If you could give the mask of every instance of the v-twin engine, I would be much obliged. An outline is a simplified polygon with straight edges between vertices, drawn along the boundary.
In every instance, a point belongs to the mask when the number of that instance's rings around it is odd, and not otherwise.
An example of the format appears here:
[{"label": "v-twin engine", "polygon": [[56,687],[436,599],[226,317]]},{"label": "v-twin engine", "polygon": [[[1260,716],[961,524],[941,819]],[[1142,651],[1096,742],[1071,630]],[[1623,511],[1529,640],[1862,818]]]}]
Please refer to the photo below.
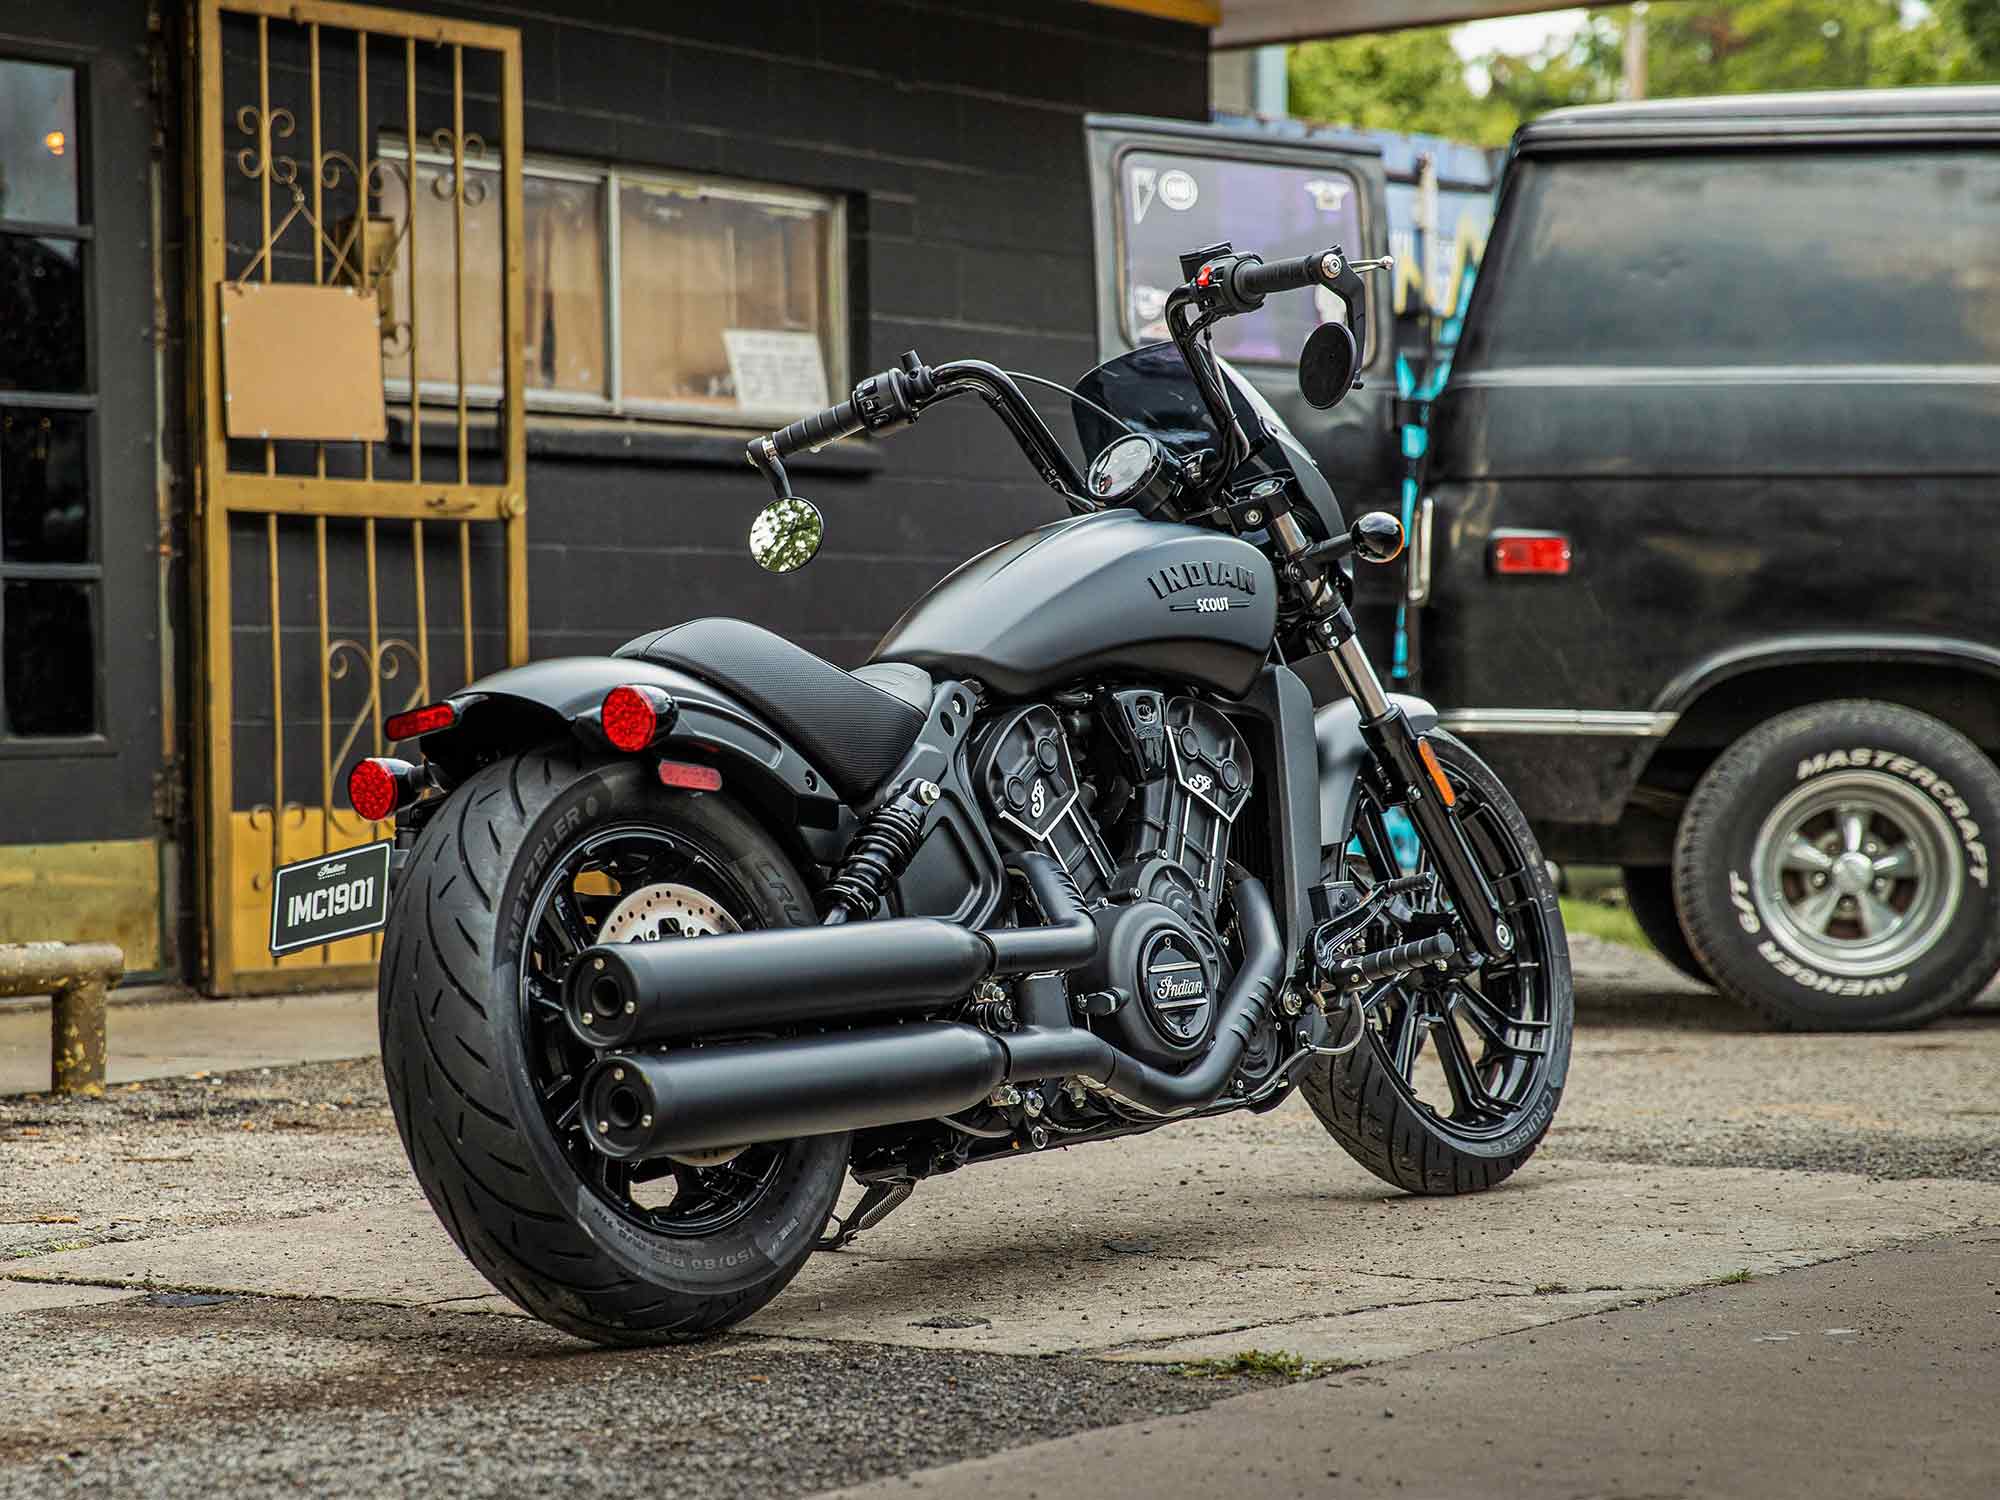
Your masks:
[{"label": "v-twin engine", "polygon": [[1140,688],[1106,693],[1091,710],[1026,706],[994,722],[976,746],[973,769],[1003,842],[1012,849],[1045,852],[1070,872],[1100,932],[1097,956],[1070,984],[1096,1026],[1125,1050],[1161,1068],[1183,1068],[1209,1047],[1231,965],[1216,932],[1232,826],[1253,794],[1250,758],[1241,737],[1224,714],[1197,699]]}]

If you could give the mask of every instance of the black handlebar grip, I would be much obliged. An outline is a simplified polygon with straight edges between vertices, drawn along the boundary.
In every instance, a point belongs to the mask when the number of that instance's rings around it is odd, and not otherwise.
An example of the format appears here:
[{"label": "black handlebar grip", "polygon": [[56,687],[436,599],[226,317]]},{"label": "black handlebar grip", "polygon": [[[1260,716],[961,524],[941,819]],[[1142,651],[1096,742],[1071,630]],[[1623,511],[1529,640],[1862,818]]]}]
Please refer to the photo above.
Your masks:
[{"label": "black handlebar grip", "polygon": [[781,455],[788,455],[804,449],[822,446],[862,431],[866,426],[854,402],[850,399],[793,423],[772,434],[771,441]]},{"label": "black handlebar grip", "polygon": [[1317,252],[1309,255],[1265,263],[1239,263],[1233,274],[1232,289],[1239,298],[1246,300],[1258,299],[1276,293],[1298,290],[1322,284],[1331,279],[1323,274],[1322,263],[1329,252]]}]

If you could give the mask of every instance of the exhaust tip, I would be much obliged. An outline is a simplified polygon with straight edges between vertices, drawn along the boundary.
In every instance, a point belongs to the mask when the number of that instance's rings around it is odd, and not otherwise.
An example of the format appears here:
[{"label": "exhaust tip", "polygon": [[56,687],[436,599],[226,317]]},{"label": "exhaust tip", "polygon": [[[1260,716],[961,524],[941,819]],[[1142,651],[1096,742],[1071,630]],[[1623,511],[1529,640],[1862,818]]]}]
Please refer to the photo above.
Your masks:
[{"label": "exhaust tip", "polygon": [[569,1027],[580,1040],[595,1048],[618,1047],[631,1039],[638,1026],[638,1005],[623,965],[599,950],[590,950],[579,956],[565,983],[564,1008]]},{"label": "exhaust tip", "polygon": [[660,1105],[643,1071],[616,1057],[599,1062],[586,1080],[583,1090],[586,1128],[592,1146],[604,1154],[619,1160],[647,1154]]}]

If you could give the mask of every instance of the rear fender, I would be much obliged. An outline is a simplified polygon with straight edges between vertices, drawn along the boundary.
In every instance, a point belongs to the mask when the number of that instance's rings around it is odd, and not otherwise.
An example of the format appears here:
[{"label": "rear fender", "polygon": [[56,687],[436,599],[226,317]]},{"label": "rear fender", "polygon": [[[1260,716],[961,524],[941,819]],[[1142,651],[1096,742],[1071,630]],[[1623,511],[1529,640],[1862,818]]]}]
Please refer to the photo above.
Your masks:
[{"label": "rear fender", "polygon": [[[1316,710],[1315,728],[1319,765],[1321,841],[1323,856],[1330,858],[1346,845],[1352,836],[1361,773],[1367,764],[1370,752],[1362,733],[1359,706],[1351,699],[1342,699]],[[1402,710],[1413,729],[1424,734],[1438,727],[1438,712],[1427,700],[1407,695],[1389,694],[1389,701]]]},{"label": "rear fender", "polygon": [[826,777],[766,722],[727,693],[684,672],[638,658],[607,657],[554,658],[504,670],[469,685],[448,700],[459,710],[455,727],[422,738],[421,750],[455,783],[494,758],[571,737],[594,751],[605,747],[595,728],[595,714],[609,690],[622,684],[653,686],[671,695],[680,711],[660,750],[722,771],[725,789],[765,815],[767,825],[814,862],[827,864],[846,840],[850,815],[829,788]]}]

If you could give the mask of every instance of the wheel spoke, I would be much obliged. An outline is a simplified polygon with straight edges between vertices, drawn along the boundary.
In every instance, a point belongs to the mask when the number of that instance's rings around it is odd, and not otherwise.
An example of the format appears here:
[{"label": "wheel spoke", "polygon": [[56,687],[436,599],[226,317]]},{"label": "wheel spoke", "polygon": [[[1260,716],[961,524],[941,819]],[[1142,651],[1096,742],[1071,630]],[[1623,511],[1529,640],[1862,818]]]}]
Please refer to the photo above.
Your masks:
[{"label": "wheel spoke", "polygon": [[1445,1017],[1433,1027],[1438,1058],[1454,1103],[1454,1117],[1474,1116],[1503,1112],[1506,1107],[1488,1092],[1454,1022]]},{"label": "wheel spoke", "polygon": [[1391,1060],[1397,1071],[1407,1081],[1412,1081],[1414,1067],[1421,1050],[1426,1029],[1418,1006],[1414,998],[1405,995],[1395,1024],[1396,1030],[1391,1053]]},{"label": "wheel spoke", "polygon": [[1837,815],[1842,845],[1845,852],[1856,853],[1862,850],[1870,815],[1868,809],[1854,804],[1842,804],[1837,810]]},{"label": "wheel spoke", "polygon": [[1874,877],[1894,880],[1915,877],[1917,870],[1916,854],[1910,844],[1903,843],[1875,858],[1872,865]]},{"label": "wheel spoke", "polygon": [[561,889],[551,895],[545,923],[566,949],[566,955],[571,958],[593,943],[593,939],[570,893]]},{"label": "wheel spoke", "polygon": [[1546,1048],[1517,1043],[1508,1039],[1507,1030],[1511,1028],[1546,1029],[1546,1023],[1516,1021],[1500,1012],[1491,1002],[1466,985],[1456,983],[1453,987],[1456,1008],[1490,1045],[1519,1056],[1540,1057],[1548,1055]]},{"label": "wheel spoke", "polygon": [[1809,895],[1797,908],[1799,925],[1808,931],[1824,934],[1831,924],[1840,900],[1840,891],[1830,882],[1826,887]]},{"label": "wheel spoke", "polygon": [[1902,914],[1871,891],[1864,891],[1856,899],[1859,910],[1859,921],[1864,936],[1872,938],[1886,932],[1896,924]]},{"label": "wheel spoke", "polygon": [[1825,873],[1831,870],[1834,861],[1832,857],[1799,834],[1794,832],[1781,857],[1781,869],[1805,873]]}]

